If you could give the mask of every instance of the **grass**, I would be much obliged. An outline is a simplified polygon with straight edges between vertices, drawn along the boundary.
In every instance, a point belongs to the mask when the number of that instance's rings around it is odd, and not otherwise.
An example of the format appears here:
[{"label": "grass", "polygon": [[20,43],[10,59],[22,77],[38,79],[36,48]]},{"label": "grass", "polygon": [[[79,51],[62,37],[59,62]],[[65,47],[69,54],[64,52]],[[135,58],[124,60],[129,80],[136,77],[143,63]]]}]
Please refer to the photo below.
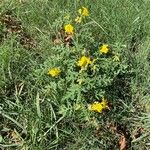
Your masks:
[{"label": "grass", "polygon": [[[4,0],[0,5],[1,18],[0,25],[0,149],[37,150],[61,149],[65,150],[82,150],[86,149],[93,150],[113,150],[121,149],[119,142],[122,134],[125,139],[126,149],[139,150],[146,150],[150,149],[150,106],[150,95],[149,91],[150,87],[150,26],[150,2],[147,0],[126,0],[122,1],[114,0],[99,0],[91,1],[87,0],[81,1],[47,0],[27,1],[19,2],[19,0]],[[49,66],[57,60],[59,65],[63,64],[67,65],[69,63],[65,58],[69,58],[74,64],[74,55],[71,60],[69,54],[70,48],[53,44],[53,36],[57,34],[63,24],[61,19],[69,13],[72,18],[76,15],[75,13],[81,6],[85,6],[89,8],[90,14],[88,21],[83,25],[74,42],[76,47],[79,49],[83,48],[96,49],[100,42],[109,44],[115,52],[121,55],[121,71],[115,76],[111,82],[105,79],[100,82],[107,85],[101,90],[94,86],[89,91],[88,87],[84,87],[84,90],[88,90],[85,100],[80,94],[84,91],[78,85],[69,83],[77,74],[72,74],[72,70],[65,74],[70,74],[66,78],[63,76],[59,79],[53,79],[45,75]],[[100,113],[88,112],[86,104],[92,102],[91,98],[96,99],[93,94],[95,92],[98,96],[104,94],[110,101],[110,110]],[[3,17],[6,13],[17,21],[21,22],[21,28],[15,29],[22,32],[9,32],[11,21],[7,24],[2,21]],[[96,84],[99,75],[92,79],[87,78],[88,81]],[[86,105],[77,110],[74,109],[74,104]],[[112,75],[111,69],[106,74],[106,76]],[[106,62],[108,66],[113,64]],[[59,51],[62,55],[57,55]]]}]

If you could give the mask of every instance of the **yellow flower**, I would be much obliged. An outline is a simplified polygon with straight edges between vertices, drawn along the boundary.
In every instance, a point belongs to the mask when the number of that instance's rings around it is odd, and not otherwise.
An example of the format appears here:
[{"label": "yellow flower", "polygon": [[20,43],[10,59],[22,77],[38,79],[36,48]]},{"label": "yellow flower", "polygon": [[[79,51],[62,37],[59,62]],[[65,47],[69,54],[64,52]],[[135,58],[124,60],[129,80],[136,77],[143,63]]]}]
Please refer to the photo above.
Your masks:
[{"label": "yellow flower", "polygon": [[51,75],[53,77],[57,77],[61,72],[62,71],[58,68],[53,68],[48,70],[48,75]]},{"label": "yellow flower", "polygon": [[65,32],[69,34],[73,34],[74,27],[70,24],[68,24],[64,26]]},{"label": "yellow flower", "polygon": [[103,107],[100,102],[94,102],[94,103],[89,105],[88,108],[90,111],[95,111],[101,113],[103,109]]},{"label": "yellow flower", "polygon": [[81,23],[82,19],[82,17],[77,16],[75,20],[76,23]]},{"label": "yellow flower", "polygon": [[82,7],[83,10],[82,13],[83,16],[89,16],[89,12],[87,8],[86,7]]},{"label": "yellow flower", "polygon": [[103,44],[100,48],[100,53],[102,53],[107,54],[109,51],[108,44]]},{"label": "yellow flower", "polygon": [[78,12],[79,14],[86,17],[89,16],[89,12],[87,8],[85,7],[83,7],[79,9]]},{"label": "yellow flower", "polygon": [[92,60],[91,62],[90,57],[82,56],[78,62],[78,64],[77,65],[82,68],[84,68],[88,66],[90,64],[92,64]]},{"label": "yellow flower", "polygon": [[89,104],[88,107],[89,110],[92,111],[99,112],[97,113],[102,113],[102,111],[109,108],[106,100],[105,100],[103,97],[102,102],[94,102],[93,104]]}]

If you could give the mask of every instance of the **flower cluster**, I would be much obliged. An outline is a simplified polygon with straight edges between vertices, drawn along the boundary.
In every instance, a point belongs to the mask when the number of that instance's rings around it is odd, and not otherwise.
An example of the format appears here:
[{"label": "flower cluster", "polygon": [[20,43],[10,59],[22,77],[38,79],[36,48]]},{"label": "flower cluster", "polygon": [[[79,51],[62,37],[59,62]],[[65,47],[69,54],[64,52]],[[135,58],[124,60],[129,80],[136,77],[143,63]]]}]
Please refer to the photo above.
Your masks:
[{"label": "flower cluster", "polygon": [[89,10],[85,7],[83,7],[78,10],[78,11],[81,16],[85,17],[89,16]]},{"label": "flower cluster", "polygon": [[[85,7],[83,7],[78,10],[79,15],[75,18],[75,22],[77,23],[81,23],[82,19],[85,17],[89,16],[89,12],[87,8]],[[70,24],[66,24],[64,27],[65,32],[68,34],[73,34],[74,32],[74,27],[69,23]],[[68,19],[69,19],[69,16],[68,15],[63,18]]]},{"label": "flower cluster", "polygon": [[[65,66],[61,65],[65,68],[61,69],[63,68],[60,66],[48,69],[48,75],[49,75],[54,78],[56,78],[62,73],[61,77],[65,77],[65,83],[66,85],[67,79],[69,80],[69,84],[71,83],[73,84],[80,85],[82,92],[82,90],[88,92],[93,88],[93,89],[96,87],[101,88],[102,86],[102,89],[108,85],[109,81],[106,81],[106,86],[103,86],[102,84],[106,78],[111,81],[111,79],[109,79],[109,75],[105,74],[105,70],[109,70],[111,73],[111,69],[108,64],[110,64],[115,61],[120,61],[119,54],[115,54],[111,49],[110,45],[106,43],[99,43],[98,47],[96,47],[97,51],[88,50],[85,48],[81,52],[80,48],[77,48],[76,45],[68,47],[68,51],[64,51],[66,47],[63,47],[63,52],[68,54],[67,55],[63,55],[63,59],[66,59]],[[73,23],[70,18],[70,15],[64,16],[66,20],[67,18],[67,23],[63,22],[64,26],[63,28],[64,28],[63,32],[67,38],[71,37],[74,43],[75,39],[79,39],[78,41],[80,41],[80,37],[79,35],[74,33],[78,33],[78,28],[80,31],[79,24],[73,24]],[[104,110],[109,109],[108,103],[106,99],[102,98],[101,102],[97,101],[93,103],[88,105],[88,109],[95,112],[102,113],[103,111]],[[85,7],[83,7],[78,10],[78,15],[75,20],[76,23],[81,23],[82,20],[89,16],[89,10]],[[98,97],[100,95],[98,92],[98,94],[94,97]],[[106,61],[102,62],[100,61],[102,60],[106,59]],[[81,98],[82,97],[86,96],[81,94]],[[71,51],[69,50],[73,49],[76,51]],[[62,70],[66,70],[63,73]],[[112,58],[112,62],[108,61],[111,60]],[[69,90],[73,91],[74,89]],[[91,50],[91,46],[89,46],[90,48]],[[66,57],[68,58],[64,58],[64,56]],[[107,59],[107,58],[111,58],[111,59]],[[95,91],[93,91],[94,95]],[[116,65],[118,64],[117,62]],[[66,72],[68,71],[69,73]],[[87,82],[90,81],[89,83]]]},{"label": "flower cluster", "polygon": [[81,22],[83,19],[84,18],[88,16],[89,16],[89,10],[85,7],[83,7],[79,9],[78,12],[79,15],[75,18],[75,22],[77,23],[81,23]]}]

